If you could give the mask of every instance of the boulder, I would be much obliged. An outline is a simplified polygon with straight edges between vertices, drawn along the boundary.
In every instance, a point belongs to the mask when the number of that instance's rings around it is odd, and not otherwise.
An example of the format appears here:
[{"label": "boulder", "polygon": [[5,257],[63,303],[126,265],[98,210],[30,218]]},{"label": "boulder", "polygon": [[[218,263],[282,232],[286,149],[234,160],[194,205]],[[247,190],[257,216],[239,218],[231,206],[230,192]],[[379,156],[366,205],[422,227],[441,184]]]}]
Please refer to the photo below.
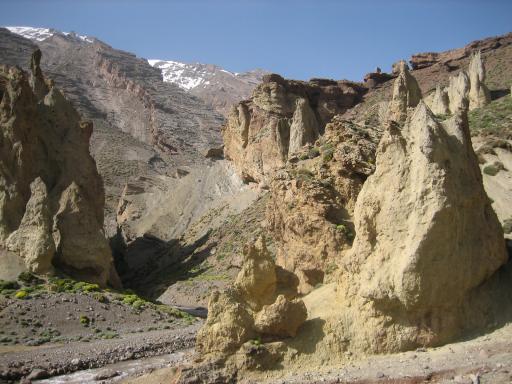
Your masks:
[{"label": "boulder", "polygon": [[293,336],[306,319],[307,313],[304,303],[300,300],[289,301],[285,296],[277,293],[276,267],[266,247],[264,239],[260,237],[254,242],[247,245],[244,250],[244,264],[235,281],[234,285],[223,292],[215,292],[211,295],[208,306],[208,316],[205,324],[197,334],[196,343],[196,350],[204,355],[227,356],[240,349],[244,343],[252,339],[261,339],[261,337],[282,338]]},{"label": "boulder", "polygon": [[208,315],[205,324],[199,331],[196,337],[196,350],[200,353],[206,354],[217,353],[231,353],[237,350],[241,345],[255,336],[253,329],[253,319],[248,308],[244,306],[243,301],[235,290],[227,290],[224,292],[214,292],[211,296],[208,305]]},{"label": "boulder", "polygon": [[298,329],[305,321],[307,317],[307,309],[302,300],[289,301],[284,295],[279,295],[273,304],[263,306],[262,310],[255,315],[254,328],[259,332],[265,335],[272,335],[282,337],[294,337],[296,334]]},{"label": "boulder", "polygon": [[203,153],[204,157],[208,158],[217,159],[221,159],[223,156],[223,146],[219,147],[211,148],[209,148],[203,151]]}]

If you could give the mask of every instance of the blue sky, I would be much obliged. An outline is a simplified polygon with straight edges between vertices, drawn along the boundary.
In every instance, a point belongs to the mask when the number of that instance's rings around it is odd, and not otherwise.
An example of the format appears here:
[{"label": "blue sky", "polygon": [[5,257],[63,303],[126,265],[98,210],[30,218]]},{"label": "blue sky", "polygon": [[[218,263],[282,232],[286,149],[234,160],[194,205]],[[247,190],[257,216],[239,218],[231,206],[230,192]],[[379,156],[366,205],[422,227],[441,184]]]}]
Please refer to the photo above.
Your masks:
[{"label": "blue sky", "polygon": [[145,58],[171,59],[188,62],[214,63],[232,71],[240,72],[258,67],[282,74],[288,78],[307,79],[313,77],[344,78],[361,81],[363,75],[378,66],[387,70],[394,61],[418,52],[443,50],[462,46],[473,40],[512,31],[512,0],[358,0],[354,1],[330,0],[179,0],[172,1],[142,0],[1,0],[0,25],[24,25],[48,27],[95,36],[116,48],[127,50]]}]

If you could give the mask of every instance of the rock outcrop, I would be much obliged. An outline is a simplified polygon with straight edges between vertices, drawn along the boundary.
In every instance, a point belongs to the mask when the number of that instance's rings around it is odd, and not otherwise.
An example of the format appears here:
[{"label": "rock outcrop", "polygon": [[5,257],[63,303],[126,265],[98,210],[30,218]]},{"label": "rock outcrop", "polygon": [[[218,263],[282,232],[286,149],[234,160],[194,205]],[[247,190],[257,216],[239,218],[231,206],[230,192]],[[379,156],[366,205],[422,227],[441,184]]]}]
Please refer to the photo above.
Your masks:
[{"label": "rock outcrop", "polygon": [[443,90],[438,83],[435,93],[425,99],[432,112],[438,115],[443,115],[451,113],[455,113],[460,106],[464,99],[468,99],[469,105],[469,110],[482,107],[490,102],[490,93],[485,83],[485,68],[481,58],[481,53],[477,52],[472,55],[467,71],[460,71],[458,75],[449,77],[449,85]]},{"label": "rock outcrop", "polygon": [[447,89],[448,103],[448,108],[450,113],[454,113],[460,108],[462,104],[467,102],[470,85],[469,78],[465,72],[461,71],[457,76],[450,77],[449,81],[449,85]]},{"label": "rock outcrop", "polygon": [[96,282],[104,286],[107,282],[118,283],[108,243],[103,234],[103,218],[104,196],[103,186],[94,161],[89,152],[89,142],[92,132],[92,125],[81,121],[77,112],[52,83],[44,79],[39,64],[41,53],[37,50],[32,57],[32,73],[28,77],[20,68],[0,66],[0,147],[0,246],[6,248],[23,259],[28,270],[40,273],[50,272],[56,267],[78,278]]},{"label": "rock outcrop", "polygon": [[430,108],[432,112],[436,115],[445,115],[449,113],[449,102],[448,91],[442,87],[438,84],[434,93],[434,94],[429,97],[426,101]]},{"label": "rock outcrop", "polygon": [[391,101],[388,108],[388,119],[397,122],[404,122],[407,116],[408,108],[413,108],[418,104],[422,97],[420,88],[416,80],[409,72],[408,66],[405,61],[401,61],[398,67],[399,73],[397,78],[394,83],[392,100]]},{"label": "rock outcrop", "polygon": [[252,339],[257,340],[263,338],[268,341],[277,340],[294,336],[307,317],[307,309],[301,300],[290,300],[278,292],[276,268],[261,236],[255,243],[247,246],[244,252],[244,265],[237,277],[233,287],[221,293],[215,291],[211,296],[208,307],[208,318],[202,329],[198,332],[196,346],[197,351],[204,355],[220,356],[234,353],[245,343]]},{"label": "rock outcrop", "polygon": [[490,93],[485,83],[485,68],[481,58],[481,52],[479,51],[472,55],[468,70],[469,79],[470,83],[469,100],[469,110],[482,107],[490,102]]},{"label": "rock outcrop", "polygon": [[336,117],[327,125],[323,137],[316,142],[314,146],[307,148],[299,156],[302,160],[287,166],[285,170],[278,171],[269,183],[271,197],[267,207],[267,224],[277,243],[276,263],[285,269],[296,274],[299,280],[298,293],[306,294],[320,284],[328,281],[327,272],[335,269],[343,252],[349,248],[352,240],[353,230],[350,217],[354,207],[357,196],[364,181],[374,170],[374,156],[379,134],[377,129],[367,132],[361,127]]},{"label": "rock outcrop", "polygon": [[343,112],[360,101],[366,88],[351,82],[320,79],[313,79],[309,82],[286,80],[276,74],[264,76],[263,81],[255,90],[251,99],[242,102],[233,108],[228,118],[228,123],[223,127],[224,149],[225,157],[231,160],[246,181],[262,181],[264,177],[283,166],[291,155],[297,152],[304,144],[313,143],[319,134],[323,134],[325,126],[335,115]]},{"label": "rock outcrop", "polygon": [[440,124],[422,101],[403,130],[391,123],[379,144],[375,174],[369,177],[358,197],[354,215],[357,234],[342,277],[340,291],[365,308],[352,321],[353,347],[368,352],[393,352],[412,348],[419,345],[436,345],[447,342],[458,336],[470,322],[466,319],[472,315],[463,309],[473,291],[491,277],[507,260],[502,229],[484,190],[476,156],[472,149],[467,118],[467,108],[459,108],[455,116]]},{"label": "rock outcrop", "polygon": [[462,48],[442,52],[438,53],[434,52],[421,53],[413,55],[410,60],[410,63],[413,70],[422,69],[435,65],[439,65],[454,69],[458,66],[457,62],[464,58],[470,57],[473,54],[478,51],[485,52],[501,47],[505,47],[512,44],[512,32],[505,35],[474,41]]}]

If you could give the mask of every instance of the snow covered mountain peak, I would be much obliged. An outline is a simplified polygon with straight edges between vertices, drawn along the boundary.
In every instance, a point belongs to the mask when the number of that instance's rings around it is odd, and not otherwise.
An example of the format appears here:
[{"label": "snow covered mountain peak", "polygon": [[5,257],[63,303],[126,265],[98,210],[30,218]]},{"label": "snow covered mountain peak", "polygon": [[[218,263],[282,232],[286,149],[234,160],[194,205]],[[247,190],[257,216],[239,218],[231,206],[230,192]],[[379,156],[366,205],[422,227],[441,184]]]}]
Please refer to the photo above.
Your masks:
[{"label": "snow covered mountain peak", "polygon": [[152,66],[161,70],[163,81],[173,83],[185,90],[201,98],[211,105],[224,115],[227,116],[231,106],[241,100],[248,98],[257,84],[261,82],[263,76],[269,72],[259,69],[242,73],[231,72],[213,64],[188,63],[166,60],[152,59],[147,62]]},{"label": "snow covered mountain peak", "polygon": [[214,65],[197,63],[191,64],[179,62],[154,59],[151,59],[147,62],[152,66],[158,68],[162,71],[163,80],[166,82],[171,82],[188,91],[197,87],[210,85],[213,77],[217,76],[221,73],[225,75],[233,77],[238,75],[238,74],[230,72]]},{"label": "snow covered mountain peak", "polygon": [[74,38],[79,41],[90,43],[94,42],[94,38],[84,35],[79,35],[73,32],[61,32],[57,30],[50,28],[42,28],[22,26],[6,26],[5,28],[11,32],[34,41],[41,42],[55,35],[60,35],[69,37]]}]

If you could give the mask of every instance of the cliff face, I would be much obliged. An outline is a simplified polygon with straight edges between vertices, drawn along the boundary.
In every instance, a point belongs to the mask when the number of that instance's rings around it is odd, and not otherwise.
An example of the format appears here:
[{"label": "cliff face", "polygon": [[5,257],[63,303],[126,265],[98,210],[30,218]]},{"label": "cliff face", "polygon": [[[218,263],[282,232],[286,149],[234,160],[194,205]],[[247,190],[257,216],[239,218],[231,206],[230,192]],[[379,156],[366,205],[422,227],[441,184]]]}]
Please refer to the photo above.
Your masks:
[{"label": "cliff face", "polygon": [[328,80],[313,80],[306,82],[286,80],[277,75],[264,76],[263,82],[255,90],[251,99],[240,103],[232,109],[227,124],[223,127],[224,151],[226,158],[231,159],[245,180],[261,181],[273,171],[284,166],[287,160],[304,145],[313,143],[324,130],[326,125],[334,115],[341,113],[358,103],[366,89],[354,83]]},{"label": "cliff face", "polygon": [[104,189],[94,161],[89,152],[89,143],[92,132],[92,123],[81,121],[80,116],[51,81],[45,80],[39,67],[40,51],[36,51],[32,58],[30,76],[15,67],[0,66],[0,144],[1,148],[0,161],[0,246],[16,254],[23,259],[28,270],[40,273],[49,272],[56,267],[78,278],[97,282],[104,285],[108,282],[117,284],[117,275],[113,267],[111,253],[103,232]]}]

